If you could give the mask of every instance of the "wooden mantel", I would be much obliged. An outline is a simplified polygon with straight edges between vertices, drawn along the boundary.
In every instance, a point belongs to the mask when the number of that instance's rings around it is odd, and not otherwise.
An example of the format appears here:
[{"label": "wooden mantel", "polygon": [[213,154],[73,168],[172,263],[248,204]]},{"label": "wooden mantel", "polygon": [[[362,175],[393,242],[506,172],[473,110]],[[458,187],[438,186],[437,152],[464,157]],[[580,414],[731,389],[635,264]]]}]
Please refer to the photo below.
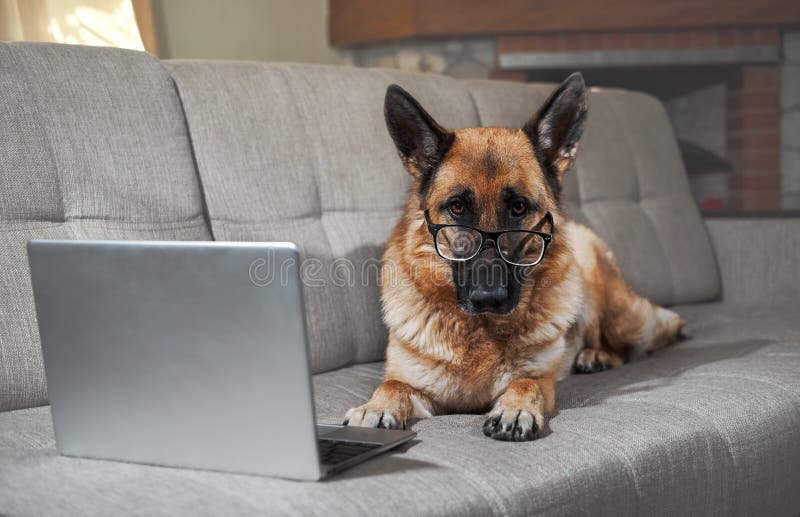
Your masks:
[{"label": "wooden mantel", "polygon": [[800,25],[800,0],[519,0],[330,0],[330,36],[333,47],[343,47],[417,37],[496,35],[522,33],[648,29],[669,29],[707,27],[742,27],[760,25],[793,26]]}]

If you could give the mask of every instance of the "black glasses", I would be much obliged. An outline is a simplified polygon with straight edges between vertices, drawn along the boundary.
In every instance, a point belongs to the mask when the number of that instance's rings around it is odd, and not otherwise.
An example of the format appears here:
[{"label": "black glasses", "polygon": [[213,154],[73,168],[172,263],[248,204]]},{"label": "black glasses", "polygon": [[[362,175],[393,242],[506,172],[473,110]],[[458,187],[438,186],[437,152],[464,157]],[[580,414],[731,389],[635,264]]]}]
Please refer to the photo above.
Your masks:
[{"label": "black glasses", "polygon": [[551,241],[554,228],[553,217],[549,211],[534,228],[538,228],[545,222],[549,222],[551,234],[533,230],[508,230],[496,232],[487,232],[470,226],[451,224],[435,224],[430,220],[429,210],[425,210],[424,214],[429,230],[433,237],[437,253],[446,260],[462,262],[472,259],[482,251],[487,240],[493,241],[500,257],[509,264],[517,266],[528,267],[537,265],[542,261],[548,245]]}]

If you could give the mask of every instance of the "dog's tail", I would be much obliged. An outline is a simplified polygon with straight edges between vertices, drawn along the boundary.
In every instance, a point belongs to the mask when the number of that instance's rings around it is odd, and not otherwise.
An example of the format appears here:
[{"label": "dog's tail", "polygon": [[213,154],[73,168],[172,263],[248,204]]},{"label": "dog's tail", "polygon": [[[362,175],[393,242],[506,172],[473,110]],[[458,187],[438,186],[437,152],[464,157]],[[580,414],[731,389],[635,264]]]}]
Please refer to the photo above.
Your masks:
[{"label": "dog's tail", "polygon": [[650,335],[642,335],[642,343],[646,352],[654,351],[664,347],[678,340],[686,337],[683,331],[685,324],[684,320],[675,312],[651,303],[652,311],[650,317],[652,321],[645,327],[650,329]]},{"label": "dog's tail", "polygon": [[621,353],[630,360],[645,356],[674,342],[683,336],[684,320],[675,312],[652,303],[645,298],[638,295],[631,290],[624,308],[620,307],[612,308],[605,313],[601,331],[606,347]]}]

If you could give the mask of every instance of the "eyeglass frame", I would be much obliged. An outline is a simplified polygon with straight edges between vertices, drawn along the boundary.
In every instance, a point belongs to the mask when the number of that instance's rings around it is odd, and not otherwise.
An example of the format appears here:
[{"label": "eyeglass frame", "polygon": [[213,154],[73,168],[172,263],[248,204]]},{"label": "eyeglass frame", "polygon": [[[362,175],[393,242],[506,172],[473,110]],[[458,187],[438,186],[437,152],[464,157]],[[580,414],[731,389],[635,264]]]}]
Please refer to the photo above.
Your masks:
[{"label": "eyeglass frame", "polygon": [[[468,225],[458,224],[434,224],[430,218],[429,209],[425,209],[424,214],[428,230],[433,237],[435,250],[440,257],[451,262],[465,262],[474,258],[484,250],[487,240],[492,240],[499,257],[508,264],[513,266],[526,268],[535,266],[541,263],[544,259],[548,246],[553,238],[553,233],[555,230],[553,216],[549,210],[545,215],[533,228],[540,227],[544,221],[549,222],[551,233],[534,230],[515,229],[511,230],[504,230],[496,232],[488,232]],[[498,242],[498,237],[504,233],[519,232],[535,234],[542,238],[544,243],[541,255],[535,263],[531,264],[519,264],[511,261],[505,258]],[[475,253],[471,257],[460,259],[444,257],[439,249],[437,235],[440,230],[448,227],[455,227],[466,228],[478,232],[481,236],[481,242]]]}]

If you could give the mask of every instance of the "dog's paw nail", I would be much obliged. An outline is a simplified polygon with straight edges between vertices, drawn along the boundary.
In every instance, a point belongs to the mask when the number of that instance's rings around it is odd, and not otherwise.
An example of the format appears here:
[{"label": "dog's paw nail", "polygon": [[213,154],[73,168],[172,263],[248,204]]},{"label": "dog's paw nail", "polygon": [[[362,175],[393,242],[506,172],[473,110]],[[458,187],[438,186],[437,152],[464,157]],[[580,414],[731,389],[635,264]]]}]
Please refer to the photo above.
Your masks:
[{"label": "dog's paw nail", "polygon": [[401,421],[398,414],[394,413],[390,410],[368,405],[364,405],[348,411],[345,416],[342,425],[357,427],[365,427],[391,429],[405,428],[405,421]]},{"label": "dog's paw nail", "polygon": [[530,441],[534,439],[537,429],[535,423],[532,428],[530,427],[524,428],[520,426],[515,427],[512,437],[512,441]]},{"label": "dog's paw nail", "polygon": [[[488,417],[485,421],[483,427],[483,433],[487,436],[497,440],[506,441],[528,441],[536,439],[538,435],[539,428],[532,414],[526,411],[514,411],[510,412],[505,412],[500,415]],[[509,414],[514,415],[510,419]]]},{"label": "dog's paw nail", "polygon": [[592,369],[592,368],[590,363],[580,362],[581,363],[576,363],[574,366],[574,371],[577,373],[591,373]]},{"label": "dog's paw nail", "polygon": [[525,430],[522,436],[522,441],[530,441],[535,439],[538,435],[539,430],[537,425],[535,422],[532,427]]},{"label": "dog's paw nail", "polygon": [[622,359],[610,352],[594,349],[585,349],[577,355],[573,368],[573,372],[579,374],[585,374],[598,373],[612,369],[616,365],[622,364]]},{"label": "dog's paw nail", "polygon": [[487,436],[492,436],[496,432],[498,424],[500,420],[500,416],[498,415],[496,416],[491,416],[485,420],[483,427],[483,433]]}]

